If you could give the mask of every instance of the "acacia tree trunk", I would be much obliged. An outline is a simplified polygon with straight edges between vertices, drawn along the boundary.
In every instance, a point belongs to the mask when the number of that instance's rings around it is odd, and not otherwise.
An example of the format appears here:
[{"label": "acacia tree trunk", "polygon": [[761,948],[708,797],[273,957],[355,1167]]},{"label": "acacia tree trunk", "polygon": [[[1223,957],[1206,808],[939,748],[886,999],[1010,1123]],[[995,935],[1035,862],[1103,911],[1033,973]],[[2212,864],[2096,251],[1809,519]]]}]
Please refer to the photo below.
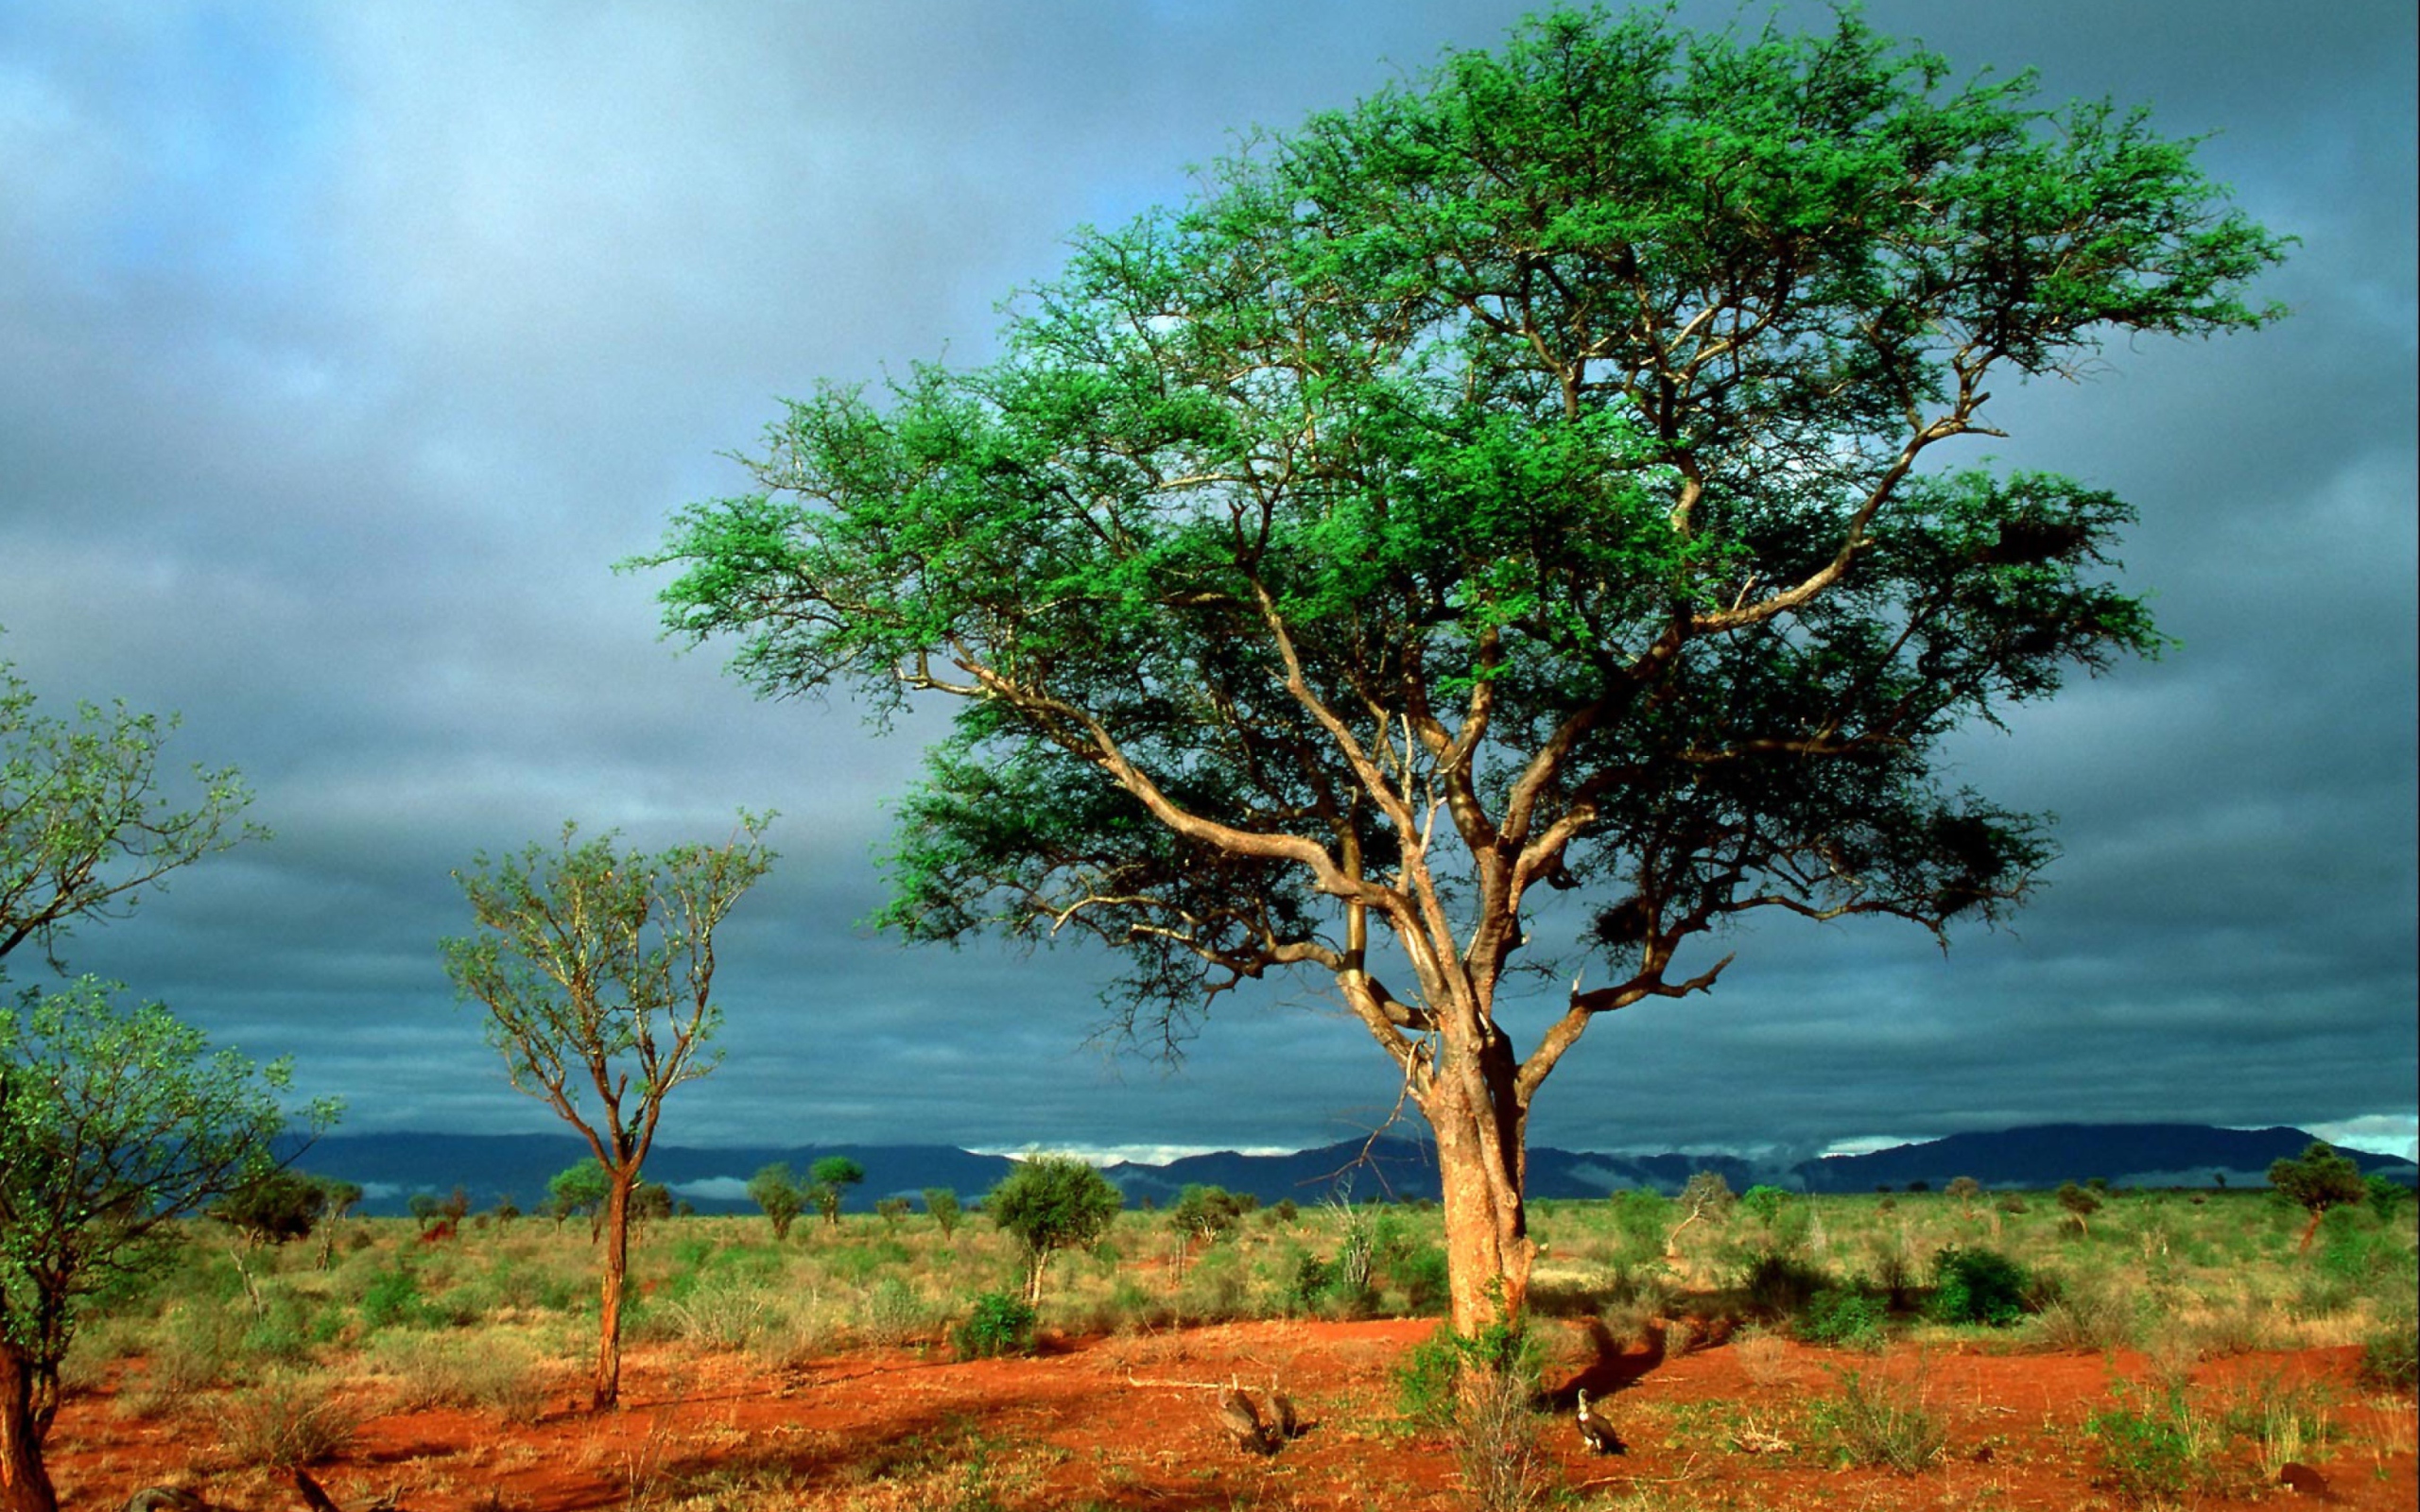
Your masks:
[{"label": "acacia tree trunk", "polygon": [[602,1227],[604,1248],[600,1299],[600,1337],[592,1383],[591,1411],[601,1411],[615,1407],[618,1399],[619,1340],[628,1262],[630,1205],[638,1172],[634,1165],[627,1170],[612,1170]]},{"label": "acacia tree trunk", "polygon": [[41,1437],[34,1421],[34,1372],[26,1353],[16,1344],[0,1340],[0,1512],[58,1512],[57,1496],[42,1461]]},{"label": "acacia tree trunk", "polygon": [[1453,1329],[1466,1338],[1476,1338],[1495,1326],[1518,1324],[1537,1247],[1526,1232],[1525,1159],[1519,1122],[1500,1117],[1476,1064],[1478,1057],[1447,1045],[1422,1104],[1434,1138],[1441,1180]]}]

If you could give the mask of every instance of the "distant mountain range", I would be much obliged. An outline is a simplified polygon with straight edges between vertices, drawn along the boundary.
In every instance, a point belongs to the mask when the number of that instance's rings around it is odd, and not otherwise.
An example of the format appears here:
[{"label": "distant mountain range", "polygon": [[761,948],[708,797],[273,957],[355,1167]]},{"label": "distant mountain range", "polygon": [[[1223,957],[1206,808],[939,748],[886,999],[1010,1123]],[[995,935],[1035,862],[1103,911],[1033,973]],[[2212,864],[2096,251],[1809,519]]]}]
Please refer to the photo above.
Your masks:
[{"label": "distant mountain range", "polygon": [[[1530,1152],[1529,1193],[1535,1198],[1589,1198],[1634,1187],[1676,1192],[1696,1170],[1720,1171],[1736,1192],[1759,1182],[1812,1193],[1855,1193],[1924,1181],[1936,1189],[1962,1175],[1992,1188],[2043,1189],[2101,1176],[2117,1186],[2260,1186],[2273,1160],[2300,1155],[2315,1136],[2289,1126],[2249,1131],[2184,1125],[2051,1125],[1947,1138],[1869,1152],[1783,1164],[1720,1155],[1608,1155],[1534,1146]],[[477,1209],[508,1194],[527,1210],[544,1200],[548,1177],[587,1157],[585,1143],[565,1135],[478,1136],[404,1133],[325,1136],[300,1157],[299,1168],[363,1184],[371,1213],[401,1213],[414,1193],[444,1194],[459,1184]],[[1193,1182],[1308,1205],[1343,1190],[1358,1200],[1437,1197],[1439,1189],[1433,1156],[1425,1143],[1383,1138],[1270,1157],[1218,1152],[1155,1164],[1119,1162],[1103,1168],[1132,1201],[1165,1205]],[[763,1165],[785,1160],[803,1177],[816,1159],[849,1156],[868,1171],[868,1181],[848,1194],[848,1207],[864,1211],[879,1197],[947,1186],[970,1201],[1003,1178],[1013,1161],[948,1146],[838,1144],[826,1146],[656,1147],[646,1172],[706,1212],[750,1211],[743,1185]],[[2361,1169],[2412,1184],[2420,1171],[2403,1158],[2346,1149]]]}]

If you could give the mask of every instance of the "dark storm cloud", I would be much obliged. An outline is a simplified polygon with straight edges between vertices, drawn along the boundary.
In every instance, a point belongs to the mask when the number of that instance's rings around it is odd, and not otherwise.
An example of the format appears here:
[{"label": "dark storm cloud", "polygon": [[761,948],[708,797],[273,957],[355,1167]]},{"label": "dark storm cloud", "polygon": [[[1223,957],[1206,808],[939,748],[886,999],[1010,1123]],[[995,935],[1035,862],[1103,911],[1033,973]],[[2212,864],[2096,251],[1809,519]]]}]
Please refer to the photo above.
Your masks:
[{"label": "dark storm cloud", "polygon": [[[736,806],[779,807],[781,863],[725,936],[726,1064],[675,1105],[675,1137],[1260,1146],[1336,1139],[1384,1121],[1396,1102],[1385,1063],[1311,987],[1270,988],[1221,1010],[1178,1075],[1086,1046],[1104,963],[1080,952],[910,951],[867,936],[881,799],[908,782],[925,718],[877,739],[846,705],[766,704],[654,640],[653,575],[611,576],[679,504],[741,485],[718,450],[747,445],[785,394],[992,351],[994,301],[1053,271],[1066,231],[1186,194],[1189,165],[1501,33],[1524,6],[96,7],[60,4],[0,12],[0,648],[53,704],[110,696],[186,714],[179,752],[245,768],[277,838],[192,870],[129,921],[78,935],[71,960],[120,977],[352,1102],[351,1126],[542,1127],[448,994],[432,943],[465,921],[449,869],[580,820],[650,845],[719,833]],[[2148,102],[2254,213],[2305,243],[2265,288],[2295,316],[2257,336],[2113,348],[2092,380],[2004,392],[1999,462],[2068,471],[2138,504],[2126,579],[2151,587],[2178,649],[1961,741],[1962,776],[2008,803],[2060,812],[2065,857],[2015,932],[1964,936],[1946,957],[1903,929],[1759,928],[1715,995],[1616,1014],[1557,1074],[1533,1132],[1569,1146],[1787,1146],[2055,1118],[2349,1121],[2410,1143],[2413,1055],[2413,21],[2409,5],[2096,4],[1869,7],[1871,20],[1974,66],[2039,66],[2047,94]]]}]

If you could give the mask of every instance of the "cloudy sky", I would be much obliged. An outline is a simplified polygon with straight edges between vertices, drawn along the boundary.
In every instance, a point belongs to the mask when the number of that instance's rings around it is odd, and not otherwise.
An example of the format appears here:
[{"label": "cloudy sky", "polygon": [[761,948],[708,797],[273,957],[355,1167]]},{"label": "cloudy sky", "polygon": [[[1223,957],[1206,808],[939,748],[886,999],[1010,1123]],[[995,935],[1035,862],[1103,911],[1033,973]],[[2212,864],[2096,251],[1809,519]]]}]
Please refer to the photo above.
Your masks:
[{"label": "cloudy sky", "polygon": [[[682,504],[740,486],[724,451],[750,445],[785,393],[994,351],[996,301],[1058,266],[1068,230],[1185,196],[1189,165],[1504,34],[1520,1],[233,5],[10,0],[0,19],[0,649],[57,713],[88,697],[183,713],[180,758],[241,766],[276,837],[190,869],[130,920],[81,932],[66,954],[261,1056],[292,1052],[302,1090],[348,1099],[347,1128],[546,1129],[451,998],[434,943],[468,922],[449,869],[580,820],[650,845],[724,833],[736,806],[778,808],[776,868],[723,936],[726,1064],[671,1103],[665,1138],[683,1143],[857,1141],[1112,1149],[1293,1146],[1346,1138],[1388,1115],[1388,1064],[1307,983],[1232,1004],[1175,1074],[1085,1048],[1099,965],[1080,955],[908,950],[855,927],[874,904],[881,801],[912,775],[920,726],[876,739],[847,705],[755,703],[717,664],[656,641],[655,577],[614,576]],[[2299,1124],[2410,1153],[2415,1129],[2414,11],[2408,0],[2056,0],[1946,6],[1875,0],[1869,17],[1972,68],[2038,66],[2048,94],[2148,103],[2259,219],[2303,243],[2264,289],[2296,313],[2268,332],[2208,343],[2118,344],[2095,380],[2005,395],[1999,460],[2075,472],[2142,508],[2126,563],[2183,645],[1958,747],[1963,777],[2008,803],[2058,811],[2066,856],[2016,930],[1963,936],[1945,957],[1910,928],[1759,927],[1715,994],[1603,1019],[1542,1095],[1533,1138],[1570,1148],[1807,1149],[2063,1119]],[[1720,25],[1734,8],[1684,3],[1685,19]]]}]

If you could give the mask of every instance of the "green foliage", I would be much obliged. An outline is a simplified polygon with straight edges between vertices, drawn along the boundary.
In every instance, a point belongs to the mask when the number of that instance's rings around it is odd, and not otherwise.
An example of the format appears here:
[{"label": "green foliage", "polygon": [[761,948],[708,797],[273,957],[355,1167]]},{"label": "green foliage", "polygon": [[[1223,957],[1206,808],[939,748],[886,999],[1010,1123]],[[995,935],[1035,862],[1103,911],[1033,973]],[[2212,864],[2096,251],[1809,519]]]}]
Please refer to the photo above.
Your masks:
[{"label": "green foliage", "polygon": [[1616,1228],[1624,1239],[1626,1254],[1640,1259],[1661,1254],[1670,1224],[1671,1204],[1660,1194],[1649,1189],[1634,1189],[1616,1193],[1609,1199]]},{"label": "green foliage", "polygon": [[556,850],[533,843],[516,855],[475,857],[471,872],[456,871],[478,932],[440,942],[445,968],[458,996],[485,1007],[484,1028],[514,1088],[540,1100],[613,1158],[617,1173],[632,1177],[651,1146],[665,1097],[676,1087],[711,1072],[716,1059],[708,1048],[720,1018],[710,998],[714,931],[743,893],[769,869],[773,856],[759,841],[771,817],[742,812],[735,835],[724,846],[683,845],[655,855],[617,851],[613,832],[576,845],[577,825],[565,823]]},{"label": "green foliage", "polygon": [[772,1227],[776,1242],[786,1240],[791,1225],[804,1211],[808,1200],[808,1192],[797,1181],[787,1162],[774,1162],[760,1168],[747,1183],[746,1194],[763,1211]]},{"label": "green foliage", "polygon": [[2402,1308],[2391,1310],[2363,1340],[2361,1372],[2364,1379],[2378,1385],[2409,1392],[2420,1383],[2420,1331],[2409,1299]]},{"label": "green foliage", "polygon": [[1020,1297],[997,1292],[982,1294],[975,1298],[967,1317],[952,1330],[951,1343],[961,1359],[985,1358],[1030,1352],[1034,1342],[1037,1314],[1035,1308]]},{"label": "green foliage", "polygon": [[2364,1201],[2381,1222],[2392,1222],[2404,1207],[2412,1201],[2414,1194],[2411,1188],[2382,1175],[2373,1174],[2364,1178]]},{"label": "green foliage", "polygon": [[2367,1187],[2356,1163],[2323,1142],[2313,1142],[2298,1159],[2279,1159],[2269,1167],[2268,1177],[2272,1188],[2310,1213],[2314,1223],[2329,1209],[2360,1202],[2367,1194]]},{"label": "green foliage", "polygon": [[1826,1287],[1816,1290],[1793,1323],[1793,1331],[1803,1340],[1811,1344],[1863,1349],[1878,1349],[1885,1341],[1886,1308],[1882,1299],[1845,1288]]},{"label": "green foliage", "polygon": [[808,1194],[827,1226],[838,1226],[846,1189],[864,1182],[867,1174],[861,1163],[849,1157],[832,1156],[820,1159],[810,1166]]},{"label": "green foliage", "polygon": [[886,1231],[895,1234],[901,1223],[911,1211],[911,1205],[906,1197],[890,1196],[878,1199],[875,1205],[876,1214],[884,1221]]},{"label": "green foliage", "polygon": [[1769,1228],[1774,1225],[1792,1194],[1781,1189],[1764,1183],[1753,1186],[1737,1198],[1740,1208],[1757,1222]]},{"label": "green foliage", "polygon": [[[826,385],[770,426],[747,492],[683,509],[647,565],[678,569],[660,597],[671,637],[734,640],[733,670],[766,696],[855,688],[887,719],[922,693],[959,699],[954,727],[898,809],[880,924],[914,939],[1096,937],[1128,966],[1103,997],[1115,1029],[1170,1051],[1226,987],[1276,971],[1326,971],[1432,1115],[1513,1121],[1514,1110],[1442,1101],[1425,1065],[1484,1064],[1483,1085],[1530,1095],[1570,1044],[1566,1030],[1516,1064],[1512,1035],[1423,1005],[1489,1001],[1517,945],[1538,971],[1592,969],[1568,1020],[1712,985],[1667,974],[1687,940],[1760,909],[1895,916],[1935,932],[2014,909],[2052,854],[2045,821],[1952,785],[1943,755],[1953,734],[2161,644],[2144,603],[2107,581],[2128,505],[2053,473],[1949,471],[1936,446],[1993,429],[1990,390],[2088,363],[2104,341],[2256,328],[2280,313],[2243,293],[2285,251],[2140,114],[2099,103],[2043,109],[2030,72],[1951,80],[1941,59],[1876,35],[1850,10],[1809,38],[1740,28],[1694,35],[1654,10],[1563,12],[1208,169],[1193,202],[1076,235],[1067,266],[1014,307],[988,367],[915,366],[881,390]],[[1578,890],[1594,921],[1559,964],[1528,910],[1547,885]],[[1364,929],[1394,933],[1416,981],[1399,1002],[1369,978]]]},{"label": "green foliage", "polygon": [[960,1205],[955,1190],[947,1187],[925,1188],[921,1194],[927,1211],[934,1219],[945,1241],[953,1236],[960,1214]]},{"label": "green foliage", "polygon": [[2118,1404],[2087,1417],[2084,1430],[2099,1448],[2106,1482],[2127,1500],[2147,1503],[2167,1503],[2191,1493],[2227,1490],[2230,1478],[2220,1457],[2227,1440],[2223,1424],[2194,1403],[2184,1383],[2171,1383],[2157,1392],[2139,1391],[2121,1382],[2112,1385]]},{"label": "green foliage", "polygon": [[[171,1224],[262,1179],[273,1169],[272,1143],[286,1128],[290,1113],[280,1102],[291,1077],[285,1060],[260,1066],[233,1050],[211,1051],[201,1031],[181,1022],[161,1004],[125,1005],[111,985],[85,976],[54,990],[29,989],[0,1010],[0,1326],[7,1343],[22,1350],[33,1388],[36,1433],[45,1432],[57,1406],[57,1373],[86,1309],[135,1285],[166,1259]],[[300,1110],[314,1130],[334,1122],[337,1105],[323,1100]]]},{"label": "green foliage", "polygon": [[1232,1231],[1249,1208],[1247,1199],[1219,1187],[1188,1183],[1182,1188],[1177,1202],[1167,1211],[1171,1224],[1180,1231],[1211,1243]]},{"label": "green foliage", "polygon": [[1016,1238],[1025,1250],[1028,1264],[1028,1301],[1038,1303],[1043,1272],[1051,1254],[1060,1249],[1087,1247],[1099,1238],[1123,1206],[1123,1194],[1092,1166],[1074,1158],[1044,1156],[1022,1161],[985,1197],[985,1211],[994,1224]]},{"label": "green foliage", "polygon": [[236,770],[194,768],[190,777],[199,799],[189,808],[173,807],[164,796],[161,753],[178,720],[131,712],[123,704],[80,704],[72,719],[37,713],[35,696],[6,660],[0,660],[0,959],[30,941],[56,965],[60,941],[80,921],[130,913],[168,873],[245,839],[268,838],[267,831],[239,819],[252,798]]},{"label": "green foliage", "polygon": [[[284,1244],[308,1236],[329,1205],[329,1192],[320,1179],[284,1169],[268,1169],[247,1180],[209,1210],[212,1216],[233,1227],[256,1244]],[[357,1201],[359,1188],[353,1188]]]},{"label": "green foliage", "polygon": [[2102,1205],[2102,1199],[2096,1190],[2078,1186],[2072,1180],[2062,1184],[2055,1194],[2055,1199],[2080,1230],[2088,1230],[2088,1221],[2091,1215],[2099,1211]]},{"label": "green foliage", "polygon": [[1405,1351],[1395,1369],[1398,1409],[1406,1423],[1417,1430],[1448,1430],[1458,1423],[1464,1401],[1463,1383],[1471,1377],[1508,1379],[1520,1384],[1525,1393],[1534,1393],[1541,1366],[1537,1342],[1518,1326],[1495,1322],[1467,1336],[1443,1324],[1419,1344]]},{"label": "green foliage", "polygon": [[584,1213],[592,1219],[592,1231],[601,1216],[611,1191],[611,1176],[600,1162],[592,1158],[556,1174],[547,1182],[550,1211],[559,1222],[566,1217]]},{"label": "green foliage", "polygon": [[2007,1328],[2020,1321],[2028,1311],[2032,1280],[2024,1267],[2010,1257],[1991,1249],[1951,1246],[1943,1248],[1935,1257],[1935,1287],[1928,1311],[1937,1321]]},{"label": "green foliage", "polygon": [[669,1218],[675,1212],[675,1200],[669,1188],[663,1184],[641,1179],[634,1184],[629,1199],[629,1215],[634,1224]]},{"label": "green foliage", "polygon": [[438,1316],[423,1298],[418,1277],[408,1268],[400,1264],[376,1272],[363,1293],[359,1306],[363,1321],[372,1330],[399,1327],[424,1326],[438,1320]]},{"label": "green foliage", "polygon": [[1738,1283],[1751,1308],[1769,1317],[1788,1317],[1800,1314],[1827,1284],[1823,1271],[1789,1254],[1770,1252],[1755,1256],[1747,1266]]}]

